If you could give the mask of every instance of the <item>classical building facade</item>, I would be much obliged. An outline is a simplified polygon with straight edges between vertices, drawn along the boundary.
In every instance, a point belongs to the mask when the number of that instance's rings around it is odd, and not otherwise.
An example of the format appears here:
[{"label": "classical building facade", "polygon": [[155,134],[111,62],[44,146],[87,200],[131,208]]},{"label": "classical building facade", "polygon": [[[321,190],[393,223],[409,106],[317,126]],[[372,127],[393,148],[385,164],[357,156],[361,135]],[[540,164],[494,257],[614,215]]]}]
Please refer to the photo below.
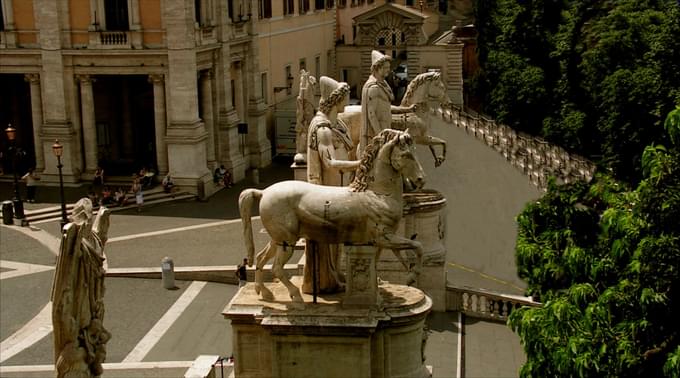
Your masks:
[{"label": "classical building facade", "polygon": [[[0,0],[0,109],[0,129],[11,123],[18,131],[18,145],[26,151],[22,170],[34,165],[46,183],[57,181],[57,162],[50,149],[56,138],[65,146],[63,162],[66,183],[90,180],[98,164],[110,175],[126,176],[146,165],[162,175],[169,171],[182,188],[203,195],[211,195],[211,171],[222,163],[233,172],[234,180],[242,179],[248,169],[268,165],[277,147],[277,113],[294,112],[301,68],[315,76],[328,75],[348,82],[357,90],[369,74],[371,49],[381,50],[395,56],[395,68],[406,67],[396,77],[411,79],[417,74],[432,69],[443,71],[453,102],[462,98],[460,67],[462,45],[445,36],[461,6],[467,10],[467,0],[437,2],[343,0]],[[0,134],[0,150],[5,150],[5,136]],[[2,164],[9,166],[6,155]]]},{"label": "classical building facade", "polygon": [[2,0],[2,26],[0,30],[0,81],[4,89],[0,103],[0,121],[4,129],[9,122],[18,130],[18,143],[27,152],[26,161],[37,168],[45,181],[56,181],[57,169],[51,146],[57,138],[64,146],[64,172],[67,183],[90,179],[98,164],[105,168],[108,175],[129,175],[146,165],[161,174],[171,172],[179,185],[203,195],[210,195],[211,170],[220,163],[233,170],[235,180],[243,178],[247,168],[269,165],[271,158],[271,144],[267,137],[266,114],[258,57],[258,42],[254,39],[252,25],[241,3],[210,0]]}]

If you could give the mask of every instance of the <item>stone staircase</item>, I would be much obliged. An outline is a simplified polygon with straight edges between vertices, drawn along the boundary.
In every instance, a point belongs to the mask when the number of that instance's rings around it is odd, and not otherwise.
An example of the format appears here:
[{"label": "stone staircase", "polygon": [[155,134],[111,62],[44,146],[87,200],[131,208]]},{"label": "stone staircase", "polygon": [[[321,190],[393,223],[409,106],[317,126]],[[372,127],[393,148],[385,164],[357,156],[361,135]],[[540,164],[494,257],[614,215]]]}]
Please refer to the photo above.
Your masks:
[{"label": "stone staircase", "polygon": [[[164,203],[176,201],[182,201],[197,200],[197,195],[185,192],[181,192],[165,193],[160,185],[143,191],[144,199],[143,207],[147,207]],[[42,223],[61,219],[61,205],[31,210],[25,209],[25,215],[29,224]],[[128,193],[127,203],[122,206],[116,204],[106,205],[112,212],[125,210],[127,209],[136,208],[135,198],[132,194]],[[74,203],[68,203],[66,206],[67,215],[71,214],[73,209]],[[98,209],[97,205],[94,209]]]}]

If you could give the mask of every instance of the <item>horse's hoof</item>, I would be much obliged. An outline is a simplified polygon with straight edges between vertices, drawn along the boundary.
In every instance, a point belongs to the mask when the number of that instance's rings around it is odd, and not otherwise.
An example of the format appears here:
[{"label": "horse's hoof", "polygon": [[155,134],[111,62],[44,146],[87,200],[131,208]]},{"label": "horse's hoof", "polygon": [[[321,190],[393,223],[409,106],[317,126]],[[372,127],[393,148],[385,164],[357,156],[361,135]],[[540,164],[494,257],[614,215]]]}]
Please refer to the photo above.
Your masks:
[{"label": "horse's hoof", "polygon": [[299,292],[295,294],[291,294],[291,300],[295,303],[304,303],[304,300]]},{"label": "horse's hoof", "polygon": [[274,300],[274,296],[272,292],[268,289],[265,287],[263,287],[261,293],[261,298],[266,301],[272,301]]},{"label": "horse's hoof", "polygon": [[411,272],[408,274],[407,281],[407,285],[409,286],[413,286],[417,281],[417,274],[413,272]]}]

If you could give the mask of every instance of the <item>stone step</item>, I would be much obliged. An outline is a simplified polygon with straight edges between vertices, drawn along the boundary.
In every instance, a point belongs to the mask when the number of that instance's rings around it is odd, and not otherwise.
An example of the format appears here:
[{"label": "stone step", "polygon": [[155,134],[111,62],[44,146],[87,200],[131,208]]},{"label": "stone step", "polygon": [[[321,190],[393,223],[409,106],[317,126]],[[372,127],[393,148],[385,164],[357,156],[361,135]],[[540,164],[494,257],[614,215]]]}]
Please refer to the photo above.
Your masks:
[{"label": "stone step", "polygon": [[[170,202],[194,200],[198,197],[194,194],[184,192],[180,193],[165,193],[161,187],[144,191],[144,207]],[[34,210],[26,210],[25,215],[29,223],[34,223],[39,222],[41,223],[59,219],[61,218],[61,206],[53,206]],[[136,203],[132,194],[128,193],[128,201],[123,207],[116,204],[106,206],[112,211],[120,211],[136,207]],[[66,204],[67,215],[71,215],[74,204]],[[97,205],[94,210],[98,209]]]}]

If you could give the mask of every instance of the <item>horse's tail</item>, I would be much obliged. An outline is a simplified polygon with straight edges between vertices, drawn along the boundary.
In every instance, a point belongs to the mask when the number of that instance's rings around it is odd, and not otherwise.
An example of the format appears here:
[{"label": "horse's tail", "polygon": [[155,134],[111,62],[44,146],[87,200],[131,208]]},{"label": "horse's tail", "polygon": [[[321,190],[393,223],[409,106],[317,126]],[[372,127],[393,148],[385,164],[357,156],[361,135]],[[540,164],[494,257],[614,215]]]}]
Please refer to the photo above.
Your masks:
[{"label": "horse's tail", "polygon": [[262,196],[263,191],[251,188],[242,191],[239,196],[239,211],[241,216],[243,227],[243,234],[246,245],[249,266],[252,266],[254,259],[254,242],[253,238],[251,214],[254,200],[259,200]]}]

